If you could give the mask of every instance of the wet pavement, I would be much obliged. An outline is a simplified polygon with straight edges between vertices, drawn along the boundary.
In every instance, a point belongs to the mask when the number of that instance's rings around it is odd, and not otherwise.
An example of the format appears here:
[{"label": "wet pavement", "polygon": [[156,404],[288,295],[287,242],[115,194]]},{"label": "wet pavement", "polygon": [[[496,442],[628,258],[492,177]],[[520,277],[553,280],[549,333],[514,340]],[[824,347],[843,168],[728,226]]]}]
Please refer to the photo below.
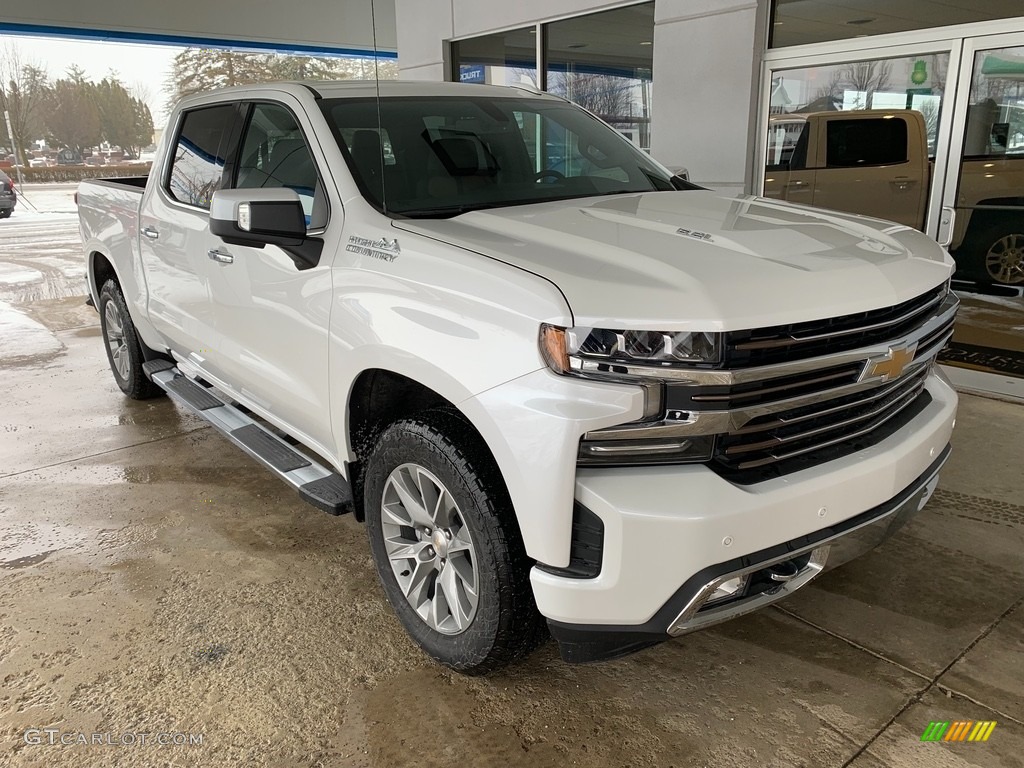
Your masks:
[{"label": "wet pavement", "polygon": [[[436,666],[416,650],[390,610],[376,580],[363,527],[350,517],[333,518],[316,511],[239,450],[166,399],[138,403],[121,397],[107,368],[93,310],[47,286],[75,285],[74,264],[49,250],[57,239],[22,232],[16,249],[0,223],[0,270],[41,273],[3,296],[5,313],[32,321],[32,336],[12,355],[6,334],[0,335],[0,766],[473,766],[681,766],[1024,767],[1024,473],[1020,472],[1024,407],[965,396],[950,461],[933,501],[917,519],[880,550],[824,576],[782,605],[606,665],[575,667],[562,664],[550,642],[518,667],[484,679],[466,679]],[[74,743],[77,734],[186,734],[203,741],[192,745],[50,745],[45,729]],[[934,720],[997,721],[985,743],[922,743],[922,731]]]}]

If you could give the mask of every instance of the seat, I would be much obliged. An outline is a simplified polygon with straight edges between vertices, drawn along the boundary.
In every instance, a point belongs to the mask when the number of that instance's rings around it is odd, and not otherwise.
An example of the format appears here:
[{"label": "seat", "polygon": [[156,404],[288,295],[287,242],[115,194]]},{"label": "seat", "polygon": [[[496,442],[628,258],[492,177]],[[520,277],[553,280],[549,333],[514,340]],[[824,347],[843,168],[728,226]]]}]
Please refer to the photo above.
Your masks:
[{"label": "seat", "polygon": [[443,194],[472,194],[495,184],[498,171],[497,162],[477,136],[451,136],[439,138],[431,142],[431,147],[442,168],[437,169],[440,173],[430,180],[431,190]]}]

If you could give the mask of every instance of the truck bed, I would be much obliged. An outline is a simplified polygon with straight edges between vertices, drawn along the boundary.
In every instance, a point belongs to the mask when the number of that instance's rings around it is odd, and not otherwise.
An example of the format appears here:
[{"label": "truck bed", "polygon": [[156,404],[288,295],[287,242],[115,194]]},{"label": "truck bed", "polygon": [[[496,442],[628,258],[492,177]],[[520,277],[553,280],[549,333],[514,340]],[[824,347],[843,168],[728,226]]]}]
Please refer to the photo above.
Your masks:
[{"label": "truck bed", "polygon": [[91,179],[83,180],[83,183],[94,184],[104,186],[109,186],[120,189],[125,188],[136,191],[141,194],[144,190],[148,181],[148,176],[134,176],[130,177],[124,177],[104,179]]}]

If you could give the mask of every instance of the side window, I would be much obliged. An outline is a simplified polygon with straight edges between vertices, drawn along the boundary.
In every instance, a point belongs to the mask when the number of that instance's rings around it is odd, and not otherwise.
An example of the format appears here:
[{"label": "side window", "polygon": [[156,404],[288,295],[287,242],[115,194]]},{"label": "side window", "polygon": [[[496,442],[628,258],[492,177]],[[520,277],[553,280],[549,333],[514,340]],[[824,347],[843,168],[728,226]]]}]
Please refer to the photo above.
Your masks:
[{"label": "side window", "polygon": [[228,145],[236,111],[234,102],[188,111],[183,118],[181,132],[178,136],[167,188],[172,197],[180,202],[206,209],[210,208],[210,200],[214,192],[222,186],[223,174],[228,152]]},{"label": "side window", "polygon": [[827,122],[827,145],[826,168],[838,168],[890,165],[903,163],[908,160],[908,133],[906,121],[901,118],[887,118],[855,119],[832,119]]},{"label": "side window", "polygon": [[310,151],[295,117],[288,108],[275,104],[256,104],[252,111],[252,116],[245,130],[239,162],[235,189],[260,188],[285,188],[294,190],[299,196],[305,212],[307,227],[317,229],[327,225],[328,211],[325,194]]}]

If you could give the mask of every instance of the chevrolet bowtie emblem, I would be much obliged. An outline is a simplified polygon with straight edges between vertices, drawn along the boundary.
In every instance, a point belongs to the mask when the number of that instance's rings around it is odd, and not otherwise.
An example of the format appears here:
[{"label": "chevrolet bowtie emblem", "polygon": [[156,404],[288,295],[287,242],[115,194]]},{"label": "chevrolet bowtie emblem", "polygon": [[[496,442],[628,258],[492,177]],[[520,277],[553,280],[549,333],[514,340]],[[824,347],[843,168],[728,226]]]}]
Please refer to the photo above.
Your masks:
[{"label": "chevrolet bowtie emblem", "polygon": [[914,358],[916,353],[917,343],[907,346],[890,347],[885,355],[868,359],[861,380],[873,380],[877,379],[883,382],[895,379],[902,375],[905,369]]}]

